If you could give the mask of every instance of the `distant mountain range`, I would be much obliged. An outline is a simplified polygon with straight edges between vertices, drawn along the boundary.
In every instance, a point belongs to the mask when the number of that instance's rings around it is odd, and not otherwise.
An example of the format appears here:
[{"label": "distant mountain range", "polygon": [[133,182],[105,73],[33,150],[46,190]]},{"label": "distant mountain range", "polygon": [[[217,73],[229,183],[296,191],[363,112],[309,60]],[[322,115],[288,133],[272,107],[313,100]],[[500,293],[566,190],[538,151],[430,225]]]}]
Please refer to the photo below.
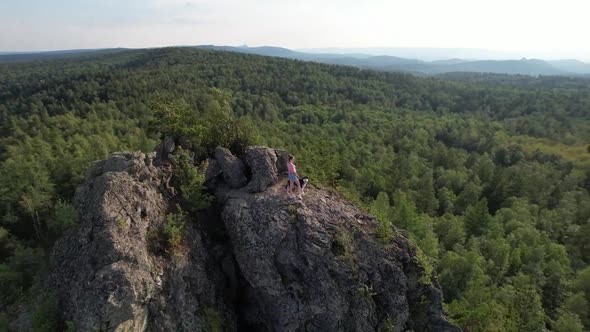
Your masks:
[{"label": "distant mountain range", "polygon": [[474,72],[508,74],[539,75],[579,75],[590,74],[590,64],[576,60],[565,60],[549,61],[534,59],[508,60],[476,60],[454,59],[429,61],[385,55],[376,56],[364,54],[318,53],[306,53],[278,47],[249,47],[243,46],[239,47],[206,45],[201,45],[196,48],[219,50],[287,58],[331,64],[348,65],[370,69],[389,71],[401,71],[425,74],[438,74],[452,72]]},{"label": "distant mountain range", "polygon": [[[286,58],[330,64],[355,66],[361,68],[385,71],[398,71],[428,75],[456,72],[468,72],[529,75],[535,76],[542,75],[560,75],[569,76],[590,75],[590,64],[577,60],[560,60],[548,61],[536,59],[504,60],[478,60],[454,58],[443,60],[428,61],[388,55],[375,55],[359,53],[321,53],[296,51],[286,48],[267,46],[260,47],[200,45],[198,46],[182,46],[204,49],[235,52]],[[37,61],[83,55],[104,54],[119,52],[127,49],[118,48],[114,49],[78,50],[31,53],[10,53],[0,54],[0,63],[14,62]]]},{"label": "distant mountain range", "polygon": [[362,48],[320,48],[296,49],[296,51],[307,53],[353,54],[387,55],[406,58],[414,58],[425,61],[431,61],[451,59],[468,59],[475,60],[477,59],[496,60],[517,59],[523,57],[513,53],[473,48],[455,48],[433,47],[366,47]]}]

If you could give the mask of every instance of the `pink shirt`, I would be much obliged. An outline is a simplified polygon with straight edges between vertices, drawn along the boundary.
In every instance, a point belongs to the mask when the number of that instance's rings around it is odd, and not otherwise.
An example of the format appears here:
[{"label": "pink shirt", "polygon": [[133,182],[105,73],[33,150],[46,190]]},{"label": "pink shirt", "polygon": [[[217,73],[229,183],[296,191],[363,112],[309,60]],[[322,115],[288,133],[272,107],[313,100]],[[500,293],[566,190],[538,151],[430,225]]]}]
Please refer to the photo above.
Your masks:
[{"label": "pink shirt", "polygon": [[292,174],[296,174],[296,167],[292,162],[288,162],[288,173]]}]

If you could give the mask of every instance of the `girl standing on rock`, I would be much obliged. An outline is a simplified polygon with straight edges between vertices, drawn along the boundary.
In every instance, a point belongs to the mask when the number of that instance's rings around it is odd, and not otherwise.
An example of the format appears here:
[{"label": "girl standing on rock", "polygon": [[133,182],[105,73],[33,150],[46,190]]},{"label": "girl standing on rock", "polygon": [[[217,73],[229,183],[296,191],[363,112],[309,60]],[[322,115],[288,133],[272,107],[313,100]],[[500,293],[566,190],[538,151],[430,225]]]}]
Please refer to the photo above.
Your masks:
[{"label": "girl standing on rock", "polygon": [[288,165],[287,163],[288,171],[288,176],[289,184],[287,190],[288,196],[292,198],[291,194],[293,186],[294,184],[297,188],[297,197],[302,200],[301,186],[300,188],[299,180],[294,162],[295,158],[291,155],[289,155],[288,158]]}]

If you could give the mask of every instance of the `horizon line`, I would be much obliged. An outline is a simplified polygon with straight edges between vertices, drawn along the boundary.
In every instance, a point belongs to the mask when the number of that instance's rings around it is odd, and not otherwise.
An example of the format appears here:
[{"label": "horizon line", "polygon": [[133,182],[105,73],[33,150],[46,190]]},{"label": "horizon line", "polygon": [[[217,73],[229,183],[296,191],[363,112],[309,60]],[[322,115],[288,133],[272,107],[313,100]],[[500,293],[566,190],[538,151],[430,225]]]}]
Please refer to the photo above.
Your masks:
[{"label": "horizon line", "polygon": [[[85,52],[120,49],[125,50],[133,50],[152,49],[176,47],[193,47],[204,46],[246,48],[273,47],[286,49],[303,53],[315,50],[352,50],[389,49],[393,50],[398,49],[420,49],[443,50],[471,50],[484,51],[498,53],[506,53],[507,56],[515,56],[500,59],[482,58],[462,58],[456,57],[440,58],[444,60],[456,59],[467,60],[520,60],[524,59],[529,60],[560,61],[558,60],[575,60],[590,64],[590,58],[578,58],[573,56],[565,57],[553,57],[552,59],[541,57],[522,56],[508,53],[515,53],[515,51],[500,50],[474,47],[447,47],[425,46],[356,46],[346,47],[342,46],[314,47],[292,48],[284,46],[271,45],[267,44],[253,45],[244,44],[234,45],[228,45],[204,43],[205,44],[183,45],[168,45],[156,46],[134,47],[118,46],[90,48],[65,48],[34,50],[0,50],[0,55],[36,54],[43,53],[59,52],[78,51]],[[360,53],[364,55],[375,56],[391,56],[386,54],[378,54]],[[339,53],[342,54],[351,54],[349,53]]]}]

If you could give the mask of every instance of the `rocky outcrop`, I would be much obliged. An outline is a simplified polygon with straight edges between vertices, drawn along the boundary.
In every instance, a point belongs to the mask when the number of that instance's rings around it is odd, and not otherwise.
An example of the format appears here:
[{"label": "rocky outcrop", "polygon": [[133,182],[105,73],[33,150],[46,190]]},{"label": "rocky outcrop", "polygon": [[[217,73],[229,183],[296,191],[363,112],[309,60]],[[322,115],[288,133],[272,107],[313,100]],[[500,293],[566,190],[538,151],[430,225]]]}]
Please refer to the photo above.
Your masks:
[{"label": "rocky outcrop", "polygon": [[264,331],[404,331],[409,329],[417,331],[454,331],[458,330],[446,321],[442,312],[440,291],[429,282],[421,283],[424,271],[416,256],[416,249],[406,238],[398,234],[392,244],[384,246],[375,240],[376,221],[344,200],[336,194],[317,189],[309,189],[303,203],[294,203],[285,199],[284,188],[279,184],[259,195],[245,195],[240,192],[228,192],[222,211],[222,218],[232,242],[238,265],[247,285],[239,312],[243,312],[244,324],[249,330]]},{"label": "rocky outcrop", "polygon": [[442,295],[438,286],[426,278],[414,245],[398,232],[393,242],[385,246],[375,239],[377,221],[335,193],[309,186],[303,201],[289,200],[285,194],[283,184],[287,152],[263,147],[253,147],[246,150],[241,160],[225,149],[216,149],[214,158],[209,160],[206,176],[208,186],[217,198],[215,205],[205,212],[193,215],[185,233],[181,252],[173,255],[152,250],[151,234],[163,225],[177,198],[165,186],[168,170],[153,166],[154,154],[120,153],[95,164],[88,172],[86,181],[76,192],[75,204],[80,216],[80,227],[60,240],[52,253],[48,285],[57,295],[63,319],[73,321],[78,330],[189,331],[379,331],[460,331],[445,320],[441,305]]},{"label": "rocky outcrop", "polygon": [[162,226],[171,203],[162,187],[162,181],[165,177],[161,170],[153,166],[154,154],[146,155],[139,153],[117,153],[106,160],[95,163],[88,172],[85,183],[77,189],[74,202],[80,217],[80,227],[68,234],[55,245],[52,255],[48,286],[58,297],[60,310],[64,319],[73,321],[78,331],[150,331],[176,330],[193,331],[206,330],[208,325],[207,310],[213,311],[223,319],[233,322],[233,311],[225,308],[224,296],[225,277],[204,246],[201,232],[190,224],[187,231],[185,252],[182,256],[170,259],[158,255],[150,251],[150,233]]},{"label": "rocky outcrop", "polygon": [[154,262],[150,261],[145,242],[149,223],[161,221],[165,216],[167,205],[157,188],[157,182],[151,182],[149,178],[158,178],[158,170],[150,164],[154,157],[140,154],[116,154],[107,160],[95,163],[88,172],[85,184],[78,188],[75,201],[81,220],[80,228],[59,241],[54,248],[50,284],[63,300],[60,303],[65,317],[76,318],[76,325],[82,330],[88,330],[99,327],[118,326],[122,329],[146,330],[148,311],[144,304],[156,291],[157,287]]}]

